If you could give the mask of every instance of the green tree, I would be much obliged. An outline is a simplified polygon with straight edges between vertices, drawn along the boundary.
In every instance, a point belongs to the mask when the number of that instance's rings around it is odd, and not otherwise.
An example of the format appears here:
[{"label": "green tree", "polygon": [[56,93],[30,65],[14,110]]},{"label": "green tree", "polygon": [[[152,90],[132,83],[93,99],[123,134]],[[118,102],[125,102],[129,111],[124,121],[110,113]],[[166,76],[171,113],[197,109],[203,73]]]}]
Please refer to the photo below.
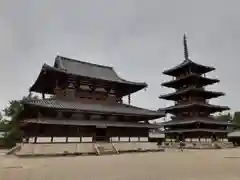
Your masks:
[{"label": "green tree", "polygon": [[14,100],[9,102],[9,106],[7,107],[3,110],[5,115],[6,116],[11,119],[2,127],[4,127],[5,135],[3,143],[4,143],[5,147],[10,148],[14,146],[15,146],[15,144],[21,140],[21,132],[19,126],[18,117],[22,111],[23,109],[23,105],[22,107],[21,101]]},{"label": "green tree", "polygon": [[3,117],[1,111],[0,114],[0,123],[3,119]]},{"label": "green tree", "polygon": [[218,120],[227,121],[233,121],[233,118],[231,114],[229,113],[227,114],[221,114],[214,117]]},{"label": "green tree", "polygon": [[233,122],[237,124],[238,125],[240,125],[240,112],[238,111],[237,110],[234,114],[233,118]]},{"label": "green tree", "polygon": [[38,99],[38,97],[36,96],[32,96],[30,93],[29,96],[26,96],[22,98],[22,100],[14,100],[10,101],[8,106],[3,110],[5,116],[9,118],[9,120],[3,122],[4,125],[2,125],[3,131],[7,132],[6,133],[3,142],[5,146],[6,147],[10,148],[16,145],[16,143],[21,141],[22,137],[22,133],[20,129],[19,122],[19,116],[23,110],[23,106],[22,101],[24,100],[31,99]]}]

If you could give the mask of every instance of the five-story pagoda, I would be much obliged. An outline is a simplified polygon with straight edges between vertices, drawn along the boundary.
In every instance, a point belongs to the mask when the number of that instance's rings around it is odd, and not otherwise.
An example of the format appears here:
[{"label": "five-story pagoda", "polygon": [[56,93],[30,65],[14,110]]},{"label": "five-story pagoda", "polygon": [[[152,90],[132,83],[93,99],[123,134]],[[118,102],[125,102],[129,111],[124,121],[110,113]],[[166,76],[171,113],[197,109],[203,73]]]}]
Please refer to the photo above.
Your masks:
[{"label": "five-story pagoda", "polygon": [[174,101],[176,105],[162,109],[167,113],[169,113],[173,115],[170,121],[164,122],[163,124],[165,131],[166,137],[171,138],[175,138],[179,140],[183,140],[187,138],[212,138],[214,141],[218,138],[225,138],[229,130],[228,126],[232,124],[227,121],[222,121],[214,119],[211,114],[217,112],[221,112],[230,109],[226,106],[221,106],[209,104],[209,99],[219,97],[225,94],[221,92],[216,92],[210,91],[205,89],[205,86],[214,84],[220,81],[217,79],[206,78],[205,74],[216,69],[213,67],[205,66],[194,62],[189,59],[187,43],[186,37],[184,34],[184,55],[185,59],[182,63],[175,67],[164,71],[163,74],[168,75],[174,77],[172,81],[162,83],[162,87],[163,86],[170,88],[174,88],[176,91],[172,93],[160,96],[161,99],[170,100]]}]

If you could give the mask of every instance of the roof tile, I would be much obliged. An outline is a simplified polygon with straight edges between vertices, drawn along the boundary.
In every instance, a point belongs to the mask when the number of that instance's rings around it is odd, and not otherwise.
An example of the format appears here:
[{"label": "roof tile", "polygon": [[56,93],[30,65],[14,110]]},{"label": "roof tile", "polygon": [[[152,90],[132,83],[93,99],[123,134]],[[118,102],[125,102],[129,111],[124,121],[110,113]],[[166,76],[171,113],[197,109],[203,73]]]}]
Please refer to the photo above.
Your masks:
[{"label": "roof tile", "polygon": [[69,110],[83,111],[90,112],[109,113],[114,114],[138,115],[142,115],[158,117],[162,117],[165,115],[164,112],[158,111],[153,111],[146,109],[141,108],[125,104],[116,103],[114,104],[104,104],[96,103],[98,104],[88,103],[84,103],[77,101],[70,101],[55,99],[39,99],[37,100],[28,100],[23,102],[24,104],[28,104],[43,107],[60,109]]}]

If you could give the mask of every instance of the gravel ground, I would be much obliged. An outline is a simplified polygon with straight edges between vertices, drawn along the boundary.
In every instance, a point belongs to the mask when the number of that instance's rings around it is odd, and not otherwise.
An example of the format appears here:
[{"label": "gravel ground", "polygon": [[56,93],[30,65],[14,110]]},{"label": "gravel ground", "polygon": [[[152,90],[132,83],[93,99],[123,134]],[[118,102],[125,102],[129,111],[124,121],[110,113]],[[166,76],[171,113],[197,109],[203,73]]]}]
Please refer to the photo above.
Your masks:
[{"label": "gravel ground", "polygon": [[18,158],[14,156],[8,156],[0,155],[0,180],[69,180],[67,179],[75,180],[240,180],[240,149],[226,149],[224,150],[187,150],[183,152],[179,152],[178,150],[167,150],[166,152],[144,153],[136,153],[115,155],[91,156],[39,158]]}]

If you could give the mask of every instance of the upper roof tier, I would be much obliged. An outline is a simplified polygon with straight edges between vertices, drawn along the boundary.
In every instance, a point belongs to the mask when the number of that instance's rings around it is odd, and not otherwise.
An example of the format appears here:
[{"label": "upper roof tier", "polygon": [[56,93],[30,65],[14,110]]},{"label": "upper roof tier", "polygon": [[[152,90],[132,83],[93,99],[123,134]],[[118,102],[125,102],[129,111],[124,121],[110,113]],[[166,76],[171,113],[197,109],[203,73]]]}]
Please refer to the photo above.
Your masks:
[{"label": "upper roof tier", "polygon": [[213,67],[202,65],[194,62],[189,59],[187,59],[185,60],[180,64],[170,69],[163,71],[163,74],[173,76],[177,76],[189,70],[191,70],[192,73],[201,74],[199,75],[207,73],[216,69]]},{"label": "upper roof tier", "polygon": [[53,88],[55,87],[57,79],[57,74],[62,74],[69,75],[73,76],[79,80],[88,81],[94,81],[96,85],[100,82],[100,84],[104,84],[108,87],[117,87],[123,92],[123,96],[128,94],[133,93],[147,87],[147,84],[143,82],[134,82],[130,81],[120,78],[112,67],[94,64],[86,62],[76,60],[60,56],[55,57],[54,67],[44,64],[39,75],[37,79],[30,89],[30,91],[33,91],[42,93],[45,89],[46,93],[53,94]]},{"label": "upper roof tier", "polygon": [[184,47],[184,54],[185,60],[180,64],[170,69],[164,71],[163,74],[169,75],[172,76],[178,76],[185,72],[187,72],[191,71],[192,73],[201,74],[199,75],[204,74],[214,70],[216,69],[213,67],[202,65],[194,62],[189,59],[188,52],[187,39],[185,33],[184,35],[183,41]]},{"label": "upper roof tier", "polygon": [[219,82],[219,80],[217,79],[207,78],[197,74],[189,74],[189,75],[176,79],[166,82],[162,83],[162,86],[174,88],[178,89],[180,86],[190,84],[197,84],[201,86],[204,86],[213,84]]}]

